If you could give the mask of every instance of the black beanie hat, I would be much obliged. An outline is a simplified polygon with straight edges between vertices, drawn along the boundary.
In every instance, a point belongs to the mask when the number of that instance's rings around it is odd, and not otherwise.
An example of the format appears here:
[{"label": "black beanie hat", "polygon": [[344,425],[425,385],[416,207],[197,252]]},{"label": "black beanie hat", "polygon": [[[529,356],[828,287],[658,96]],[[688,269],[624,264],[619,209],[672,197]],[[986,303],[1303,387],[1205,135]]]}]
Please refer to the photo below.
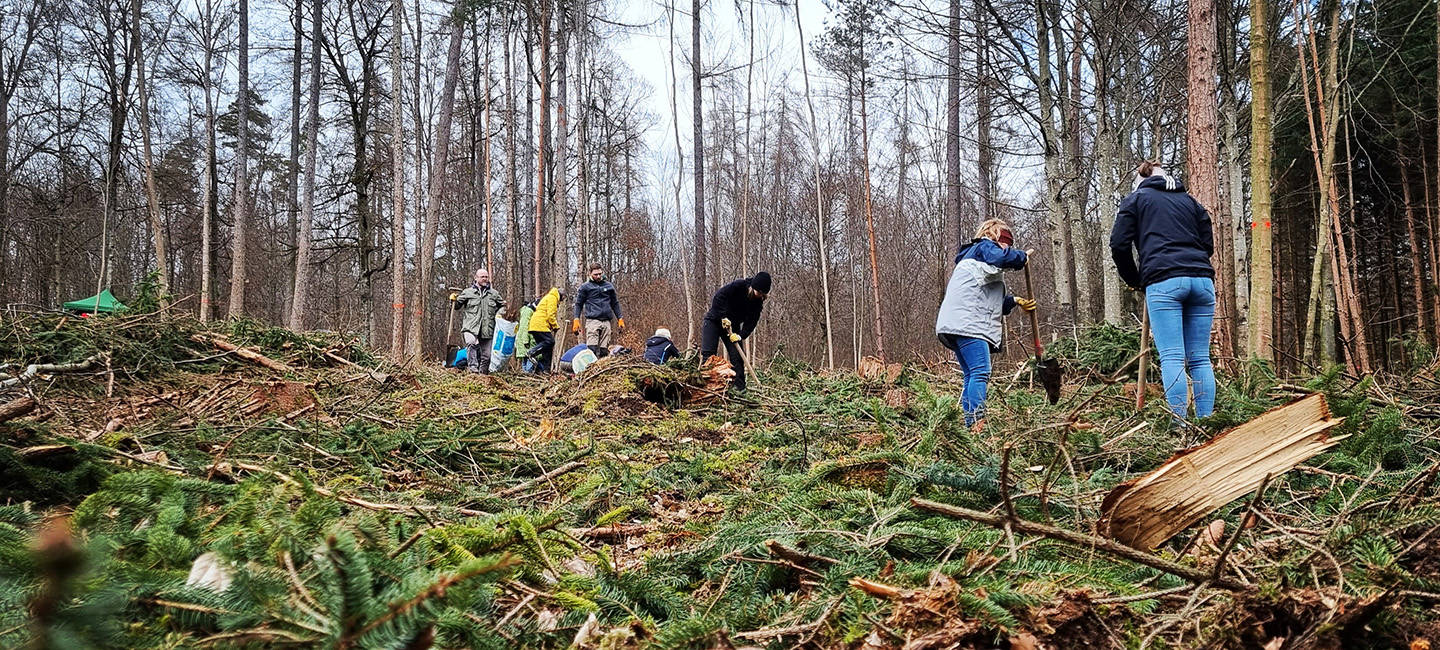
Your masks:
[{"label": "black beanie hat", "polygon": [[755,274],[751,280],[750,287],[757,291],[768,294],[771,288],[771,275],[767,272],[762,271]]}]

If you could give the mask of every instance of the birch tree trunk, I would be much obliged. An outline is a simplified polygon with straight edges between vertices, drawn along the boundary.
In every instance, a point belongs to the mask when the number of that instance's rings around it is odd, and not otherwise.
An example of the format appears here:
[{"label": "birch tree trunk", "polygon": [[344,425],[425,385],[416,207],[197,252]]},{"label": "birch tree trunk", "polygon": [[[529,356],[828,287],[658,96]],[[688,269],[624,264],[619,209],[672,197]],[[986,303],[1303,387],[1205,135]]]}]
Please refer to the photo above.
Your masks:
[{"label": "birch tree trunk", "polygon": [[305,330],[305,316],[308,311],[310,264],[312,254],[316,185],[316,170],[319,145],[319,134],[321,78],[321,54],[323,39],[322,10],[324,2],[312,0],[312,25],[308,99],[303,170],[303,194],[300,219],[297,231],[297,240],[293,296],[289,318],[289,328],[298,332]]},{"label": "birch tree trunk", "polygon": [[202,323],[210,320],[214,314],[214,225],[218,209],[218,183],[216,129],[216,116],[212,72],[215,48],[213,41],[214,8],[213,0],[207,0],[201,22],[205,34],[202,38],[204,53],[202,59],[201,83],[204,101],[205,123],[204,185],[202,191],[201,242],[201,273],[199,319]]}]

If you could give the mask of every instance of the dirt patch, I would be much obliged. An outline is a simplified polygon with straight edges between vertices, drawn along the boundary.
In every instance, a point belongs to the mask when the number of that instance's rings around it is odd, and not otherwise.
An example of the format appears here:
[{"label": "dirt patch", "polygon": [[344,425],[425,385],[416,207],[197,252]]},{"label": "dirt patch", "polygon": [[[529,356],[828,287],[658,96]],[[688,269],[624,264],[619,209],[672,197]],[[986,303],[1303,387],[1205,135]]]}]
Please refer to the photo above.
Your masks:
[{"label": "dirt patch", "polygon": [[614,418],[634,417],[649,412],[652,407],[652,403],[638,393],[627,393],[616,396],[605,401],[603,407],[607,416]]}]

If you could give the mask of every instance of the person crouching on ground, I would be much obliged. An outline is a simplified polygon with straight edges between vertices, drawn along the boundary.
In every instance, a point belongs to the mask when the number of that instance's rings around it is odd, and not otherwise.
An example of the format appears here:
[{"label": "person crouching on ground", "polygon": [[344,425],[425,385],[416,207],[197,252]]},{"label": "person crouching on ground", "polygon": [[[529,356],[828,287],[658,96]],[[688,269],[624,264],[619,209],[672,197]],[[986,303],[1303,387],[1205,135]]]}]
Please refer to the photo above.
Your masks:
[{"label": "person crouching on ground", "polygon": [[732,381],[732,388],[739,391],[746,390],[745,370],[743,357],[737,345],[753,332],[771,288],[771,276],[766,272],[762,271],[749,278],[738,279],[722,287],[714,293],[711,305],[703,319],[701,355],[702,363],[717,355],[719,343],[723,337],[729,359],[736,374]]},{"label": "person crouching on ground", "polygon": [[565,295],[559,288],[552,287],[549,291],[539,302],[529,321],[528,331],[534,342],[527,352],[526,357],[530,361],[535,372],[549,372],[555,344],[554,332],[558,329],[557,315],[559,306]]},{"label": "person crouching on ground", "polygon": [[463,311],[462,326],[462,336],[467,347],[467,367],[470,372],[488,374],[497,314],[506,303],[499,293],[492,288],[490,273],[484,268],[475,271],[473,285],[457,295],[453,293],[454,309]]},{"label": "person crouching on ground", "polygon": [[659,328],[652,337],[645,342],[645,349],[644,358],[649,362],[656,365],[662,365],[668,361],[681,355],[672,341],[670,331],[665,328]]},{"label": "person crouching on ground", "polygon": [[[1121,278],[1131,289],[1144,291],[1152,335],[1159,355],[1160,369],[1167,401],[1177,420],[1187,417],[1189,394],[1193,388],[1196,418],[1211,416],[1217,392],[1209,345],[1216,301],[1213,269],[1210,258],[1214,250],[1211,218],[1203,205],[1188,194],[1183,183],[1167,174],[1158,164],[1146,161],[1137,168],[1134,189],[1120,204],[1110,238],[1111,253]],[[1139,266],[1131,249],[1139,249]]]},{"label": "person crouching on ground", "polygon": [[983,426],[985,404],[991,367],[991,353],[999,350],[1002,340],[1002,318],[1017,305],[1028,312],[1035,309],[1034,300],[1014,297],[1007,292],[1002,276],[1003,270],[1023,270],[1028,260],[1028,253],[1012,248],[1013,234],[1004,220],[992,219],[981,224],[972,242],[961,247],[937,316],[936,333],[941,343],[955,354],[964,376],[964,387],[961,402],[966,425],[977,431]]}]

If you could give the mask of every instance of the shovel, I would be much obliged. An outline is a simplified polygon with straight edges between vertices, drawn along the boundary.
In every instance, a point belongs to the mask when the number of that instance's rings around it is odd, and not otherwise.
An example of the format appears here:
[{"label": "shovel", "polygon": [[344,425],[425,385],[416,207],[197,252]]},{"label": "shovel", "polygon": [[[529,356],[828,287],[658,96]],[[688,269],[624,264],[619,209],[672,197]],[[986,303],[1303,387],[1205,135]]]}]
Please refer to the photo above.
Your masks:
[{"label": "shovel", "polygon": [[1135,406],[1137,411],[1143,412],[1146,399],[1147,388],[1148,354],[1150,348],[1149,337],[1150,328],[1149,323],[1148,307],[1143,292],[1141,298],[1142,323],[1140,334],[1140,356],[1136,382]]},{"label": "shovel", "polygon": [[[1035,356],[1036,369],[1046,393],[1048,401],[1051,405],[1057,404],[1059,399],[1063,377],[1063,371],[1057,359],[1044,357],[1038,329],[1038,315],[1036,311],[1029,311],[1028,315],[1031,323]],[[1026,288],[1029,299],[1034,300],[1035,294],[1028,263],[1024,268]]]}]

